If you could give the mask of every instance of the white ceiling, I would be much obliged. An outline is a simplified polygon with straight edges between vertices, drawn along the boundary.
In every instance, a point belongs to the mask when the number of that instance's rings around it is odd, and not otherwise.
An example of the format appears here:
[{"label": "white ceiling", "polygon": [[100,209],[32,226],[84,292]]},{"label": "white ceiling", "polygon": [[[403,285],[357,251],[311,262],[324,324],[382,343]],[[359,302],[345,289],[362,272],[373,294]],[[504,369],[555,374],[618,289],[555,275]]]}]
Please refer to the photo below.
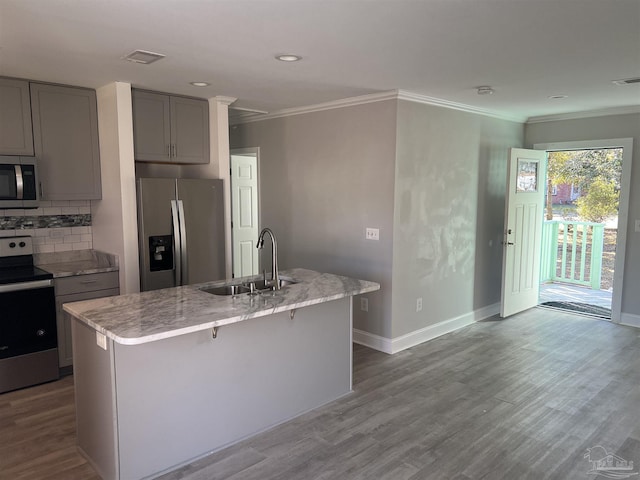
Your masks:
[{"label": "white ceiling", "polygon": [[[97,88],[114,81],[130,82],[133,86],[200,97],[229,96],[238,98],[234,106],[274,111],[396,89],[485,110],[513,119],[640,105],[640,84],[617,86],[611,80],[640,77],[640,0],[147,0],[0,0],[0,75]],[[166,58],[150,65],[138,65],[120,59],[137,48],[166,54]],[[289,64],[273,60],[277,53],[294,53],[305,57],[300,62]],[[478,96],[474,87],[490,84],[495,90],[495,95]],[[212,85],[201,89],[188,84],[192,81],[208,81]],[[569,95],[562,100],[550,100],[550,95]]]}]

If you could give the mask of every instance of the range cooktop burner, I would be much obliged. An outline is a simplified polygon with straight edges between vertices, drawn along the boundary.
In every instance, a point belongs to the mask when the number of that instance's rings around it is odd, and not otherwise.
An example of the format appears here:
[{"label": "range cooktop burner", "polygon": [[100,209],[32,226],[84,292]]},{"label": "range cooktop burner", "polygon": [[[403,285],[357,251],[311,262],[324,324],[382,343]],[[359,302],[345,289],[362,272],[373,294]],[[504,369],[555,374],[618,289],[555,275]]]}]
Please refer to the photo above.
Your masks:
[{"label": "range cooktop burner", "polygon": [[33,265],[33,245],[31,236],[18,236],[16,237],[0,237],[0,284],[19,283],[40,280],[53,279],[53,275]]},{"label": "range cooktop burner", "polygon": [[32,266],[28,267],[8,268],[0,268],[0,284],[4,284],[24,282],[51,279],[52,279],[54,275],[37,267]]}]

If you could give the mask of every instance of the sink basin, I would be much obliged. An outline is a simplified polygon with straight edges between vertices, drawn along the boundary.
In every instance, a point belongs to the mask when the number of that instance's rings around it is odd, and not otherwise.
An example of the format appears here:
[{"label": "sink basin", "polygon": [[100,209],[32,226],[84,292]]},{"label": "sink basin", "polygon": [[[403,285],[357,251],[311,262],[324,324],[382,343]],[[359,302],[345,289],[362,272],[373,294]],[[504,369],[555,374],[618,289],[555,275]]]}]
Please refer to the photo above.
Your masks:
[{"label": "sink basin", "polygon": [[[255,282],[255,286],[256,290],[262,291],[263,290],[273,290],[273,286],[271,285],[265,285],[264,280],[260,280]],[[295,284],[299,282],[297,282],[291,279],[285,278],[280,278],[280,287],[286,287]]]},{"label": "sink basin", "polygon": [[224,285],[226,286],[221,286],[201,289],[201,291],[215,295],[224,296],[233,296],[249,292],[249,288],[243,285]]},{"label": "sink basin", "polygon": [[[244,284],[226,285],[216,287],[202,288],[201,291],[211,294],[221,296],[235,296],[250,293],[250,288],[248,283]],[[271,291],[273,291],[273,287],[270,285],[265,285],[264,280],[254,281],[256,293]],[[299,283],[289,278],[280,278],[280,288]]]}]

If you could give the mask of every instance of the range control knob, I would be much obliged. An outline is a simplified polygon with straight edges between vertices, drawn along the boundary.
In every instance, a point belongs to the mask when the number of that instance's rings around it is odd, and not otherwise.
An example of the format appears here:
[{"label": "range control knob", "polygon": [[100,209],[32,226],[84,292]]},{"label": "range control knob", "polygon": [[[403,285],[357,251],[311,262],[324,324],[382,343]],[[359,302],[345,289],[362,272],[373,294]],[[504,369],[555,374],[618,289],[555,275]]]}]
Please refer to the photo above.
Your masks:
[{"label": "range control knob", "polygon": [[20,247],[23,248],[27,245],[26,244],[24,241],[21,241],[19,244]]},{"label": "range control knob", "polygon": [[10,248],[14,248],[16,247],[16,243],[14,242],[10,242],[9,245]]}]

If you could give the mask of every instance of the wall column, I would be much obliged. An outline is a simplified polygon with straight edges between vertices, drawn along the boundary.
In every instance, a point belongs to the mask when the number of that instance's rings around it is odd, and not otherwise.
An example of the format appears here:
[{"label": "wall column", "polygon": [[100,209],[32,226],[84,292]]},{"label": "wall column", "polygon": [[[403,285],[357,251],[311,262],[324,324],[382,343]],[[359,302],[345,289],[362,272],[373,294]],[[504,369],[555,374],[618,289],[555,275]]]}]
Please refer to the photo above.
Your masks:
[{"label": "wall column", "polygon": [[119,272],[120,290],[122,294],[139,292],[139,277],[136,194],[134,156],[131,87],[129,83],[115,82],[97,89],[98,124],[99,129],[102,185],[102,199],[91,202],[93,245],[94,249],[116,254],[119,260]]}]

